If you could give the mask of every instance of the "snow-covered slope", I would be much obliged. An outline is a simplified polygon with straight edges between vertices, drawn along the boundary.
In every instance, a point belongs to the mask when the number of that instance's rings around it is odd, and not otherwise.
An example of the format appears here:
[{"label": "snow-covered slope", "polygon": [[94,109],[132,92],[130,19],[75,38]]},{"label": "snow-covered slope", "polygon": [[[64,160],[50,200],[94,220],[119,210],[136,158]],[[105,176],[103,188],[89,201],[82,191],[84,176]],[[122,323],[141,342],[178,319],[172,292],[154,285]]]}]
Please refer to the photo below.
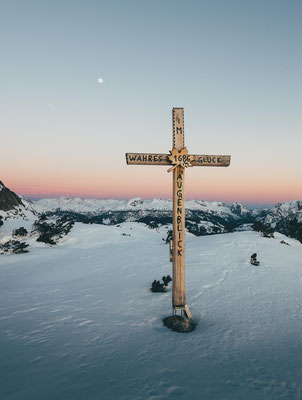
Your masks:
[{"label": "snow-covered slope", "polygon": [[[10,400],[96,399],[113,400],[169,400],[174,399],[193,400],[276,400],[280,399],[297,400],[302,396],[301,372],[302,330],[301,308],[302,298],[302,247],[300,243],[277,234],[275,239],[267,239],[254,232],[244,232],[198,237],[187,234],[186,270],[187,274],[187,300],[198,326],[191,334],[181,334],[170,331],[162,325],[162,318],[171,314],[171,291],[161,294],[149,292],[148,288],[153,280],[171,272],[171,265],[168,261],[168,247],[162,239],[166,233],[165,228],[151,229],[142,224],[126,223],[116,226],[91,225],[76,223],[71,232],[55,248],[33,241],[31,253],[11,256],[3,254],[0,258],[0,310],[1,332],[0,340],[1,368],[0,398]],[[252,252],[257,252],[261,265],[255,268],[248,263]],[[283,238],[290,246],[279,243]]]},{"label": "snow-covered slope", "polygon": [[0,214],[3,219],[18,218],[20,217],[24,219],[32,218],[33,216],[38,215],[32,203],[25,199],[22,199],[22,205],[16,206],[12,209],[7,211],[4,211],[0,210]]}]

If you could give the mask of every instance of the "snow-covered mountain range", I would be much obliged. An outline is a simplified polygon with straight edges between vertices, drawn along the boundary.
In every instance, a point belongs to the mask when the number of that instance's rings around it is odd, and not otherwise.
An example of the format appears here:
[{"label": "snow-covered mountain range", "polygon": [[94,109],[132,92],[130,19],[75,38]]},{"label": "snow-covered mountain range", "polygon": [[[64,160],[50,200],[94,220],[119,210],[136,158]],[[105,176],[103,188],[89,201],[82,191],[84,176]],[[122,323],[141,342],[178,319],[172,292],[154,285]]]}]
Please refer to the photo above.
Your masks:
[{"label": "snow-covered mountain range", "polygon": [[[272,209],[262,208],[251,210],[238,203],[228,205],[222,202],[209,202],[201,200],[187,200],[186,205],[186,229],[197,236],[218,233],[225,233],[234,230],[249,229],[257,220],[279,232],[302,241],[302,201],[298,200],[290,202],[278,203]],[[66,216],[74,221],[88,223],[96,223],[108,225],[118,224],[124,222],[142,222],[154,227],[171,224],[172,214],[172,201],[159,199],[147,200],[136,198],[128,201],[122,200],[104,200],[61,197],[54,199],[43,199],[35,202],[34,207],[37,212],[46,214],[50,216]]]},{"label": "snow-covered mountain range", "polygon": [[[138,198],[128,200],[107,200],[72,198],[64,197],[47,199],[31,202],[24,197],[20,197],[11,191],[1,182],[0,191],[0,225],[10,218],[21,217],[25,220],[35,221],[42,215],[53,220],[63,219],[64,224],[66,221],[109,225],[116,225],[125,222],[137,222],[146,224],[153,229],[162,226],[171,228],[172,214],[172,201],[159,199],[145,200]],[[228,205],[222,202],[209,202],[201,200],[187,200],[186,205],[186,227],[187,231],[197,236],[230,232],[236,230],[250,230],[255,222],[259,222],[285,235],[302,241],[302,201],[300,200],[275,204],[273,208],[261,208],[250,210],[238,203]]]}]

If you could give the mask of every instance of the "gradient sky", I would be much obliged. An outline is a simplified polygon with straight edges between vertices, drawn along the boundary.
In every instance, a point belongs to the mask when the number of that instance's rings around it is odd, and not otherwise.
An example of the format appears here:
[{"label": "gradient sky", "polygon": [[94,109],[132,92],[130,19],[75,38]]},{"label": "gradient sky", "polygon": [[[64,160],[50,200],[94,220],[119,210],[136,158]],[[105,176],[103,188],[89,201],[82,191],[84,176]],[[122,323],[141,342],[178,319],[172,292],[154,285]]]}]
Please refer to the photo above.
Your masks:
[{"label": "gradient sky", "polygon": [[269,0],[187,1],[172,0],[108,1],[0,0],[0,128],[1,132],[0,177],[8,187],[20,194],[39,197],[70,196],[108,198],[154,197],[171,198],[172,179],[166,167],[144,166],[126,166],[124,153],[129,152],[153,152],[166,153],[172,148],[171,111],[173,107],[185,107],[185,139],[189,152],[197,154],[229,154],[233,157],[229,168],[189,168],[186,175],[186,198],[266,204],[301,199],[302,145],[302,1]]}]

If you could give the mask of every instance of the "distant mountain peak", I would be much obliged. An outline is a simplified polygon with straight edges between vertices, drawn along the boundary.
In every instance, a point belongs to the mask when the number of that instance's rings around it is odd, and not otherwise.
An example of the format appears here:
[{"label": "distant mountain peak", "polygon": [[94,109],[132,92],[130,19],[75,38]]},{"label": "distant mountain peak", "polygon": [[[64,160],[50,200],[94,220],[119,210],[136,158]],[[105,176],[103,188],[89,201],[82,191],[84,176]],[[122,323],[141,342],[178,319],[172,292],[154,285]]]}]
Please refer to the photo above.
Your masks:
[{"label": "distant mountain peak", "polygon": [[143,204],[144,202],[141,198],[137,197],[138,198],[134,198],[128,201],[127,206],[128,207],[136,207]]},{"label": "distant mountain peak", "polygon": [[241,204],[239,203],[233,203],[230,208],[230,209],[232,212],[233,213],[240,216],[245,215],[249,213],[249,210]]}]

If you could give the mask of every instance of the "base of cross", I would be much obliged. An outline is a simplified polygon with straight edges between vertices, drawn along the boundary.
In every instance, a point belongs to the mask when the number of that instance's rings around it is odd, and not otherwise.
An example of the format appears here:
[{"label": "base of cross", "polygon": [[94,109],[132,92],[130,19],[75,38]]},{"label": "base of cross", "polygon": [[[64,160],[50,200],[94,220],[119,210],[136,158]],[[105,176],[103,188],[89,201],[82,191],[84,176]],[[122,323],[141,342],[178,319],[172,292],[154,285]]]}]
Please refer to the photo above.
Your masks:
[{"label": "base of cross", "polygon": [[183,317],[185,317],[189,319],[190,320],[192,319],[192,315],[189,309],[187,304],[180,306],[173,306],[173,315],[179,315],[179,314]]}]

